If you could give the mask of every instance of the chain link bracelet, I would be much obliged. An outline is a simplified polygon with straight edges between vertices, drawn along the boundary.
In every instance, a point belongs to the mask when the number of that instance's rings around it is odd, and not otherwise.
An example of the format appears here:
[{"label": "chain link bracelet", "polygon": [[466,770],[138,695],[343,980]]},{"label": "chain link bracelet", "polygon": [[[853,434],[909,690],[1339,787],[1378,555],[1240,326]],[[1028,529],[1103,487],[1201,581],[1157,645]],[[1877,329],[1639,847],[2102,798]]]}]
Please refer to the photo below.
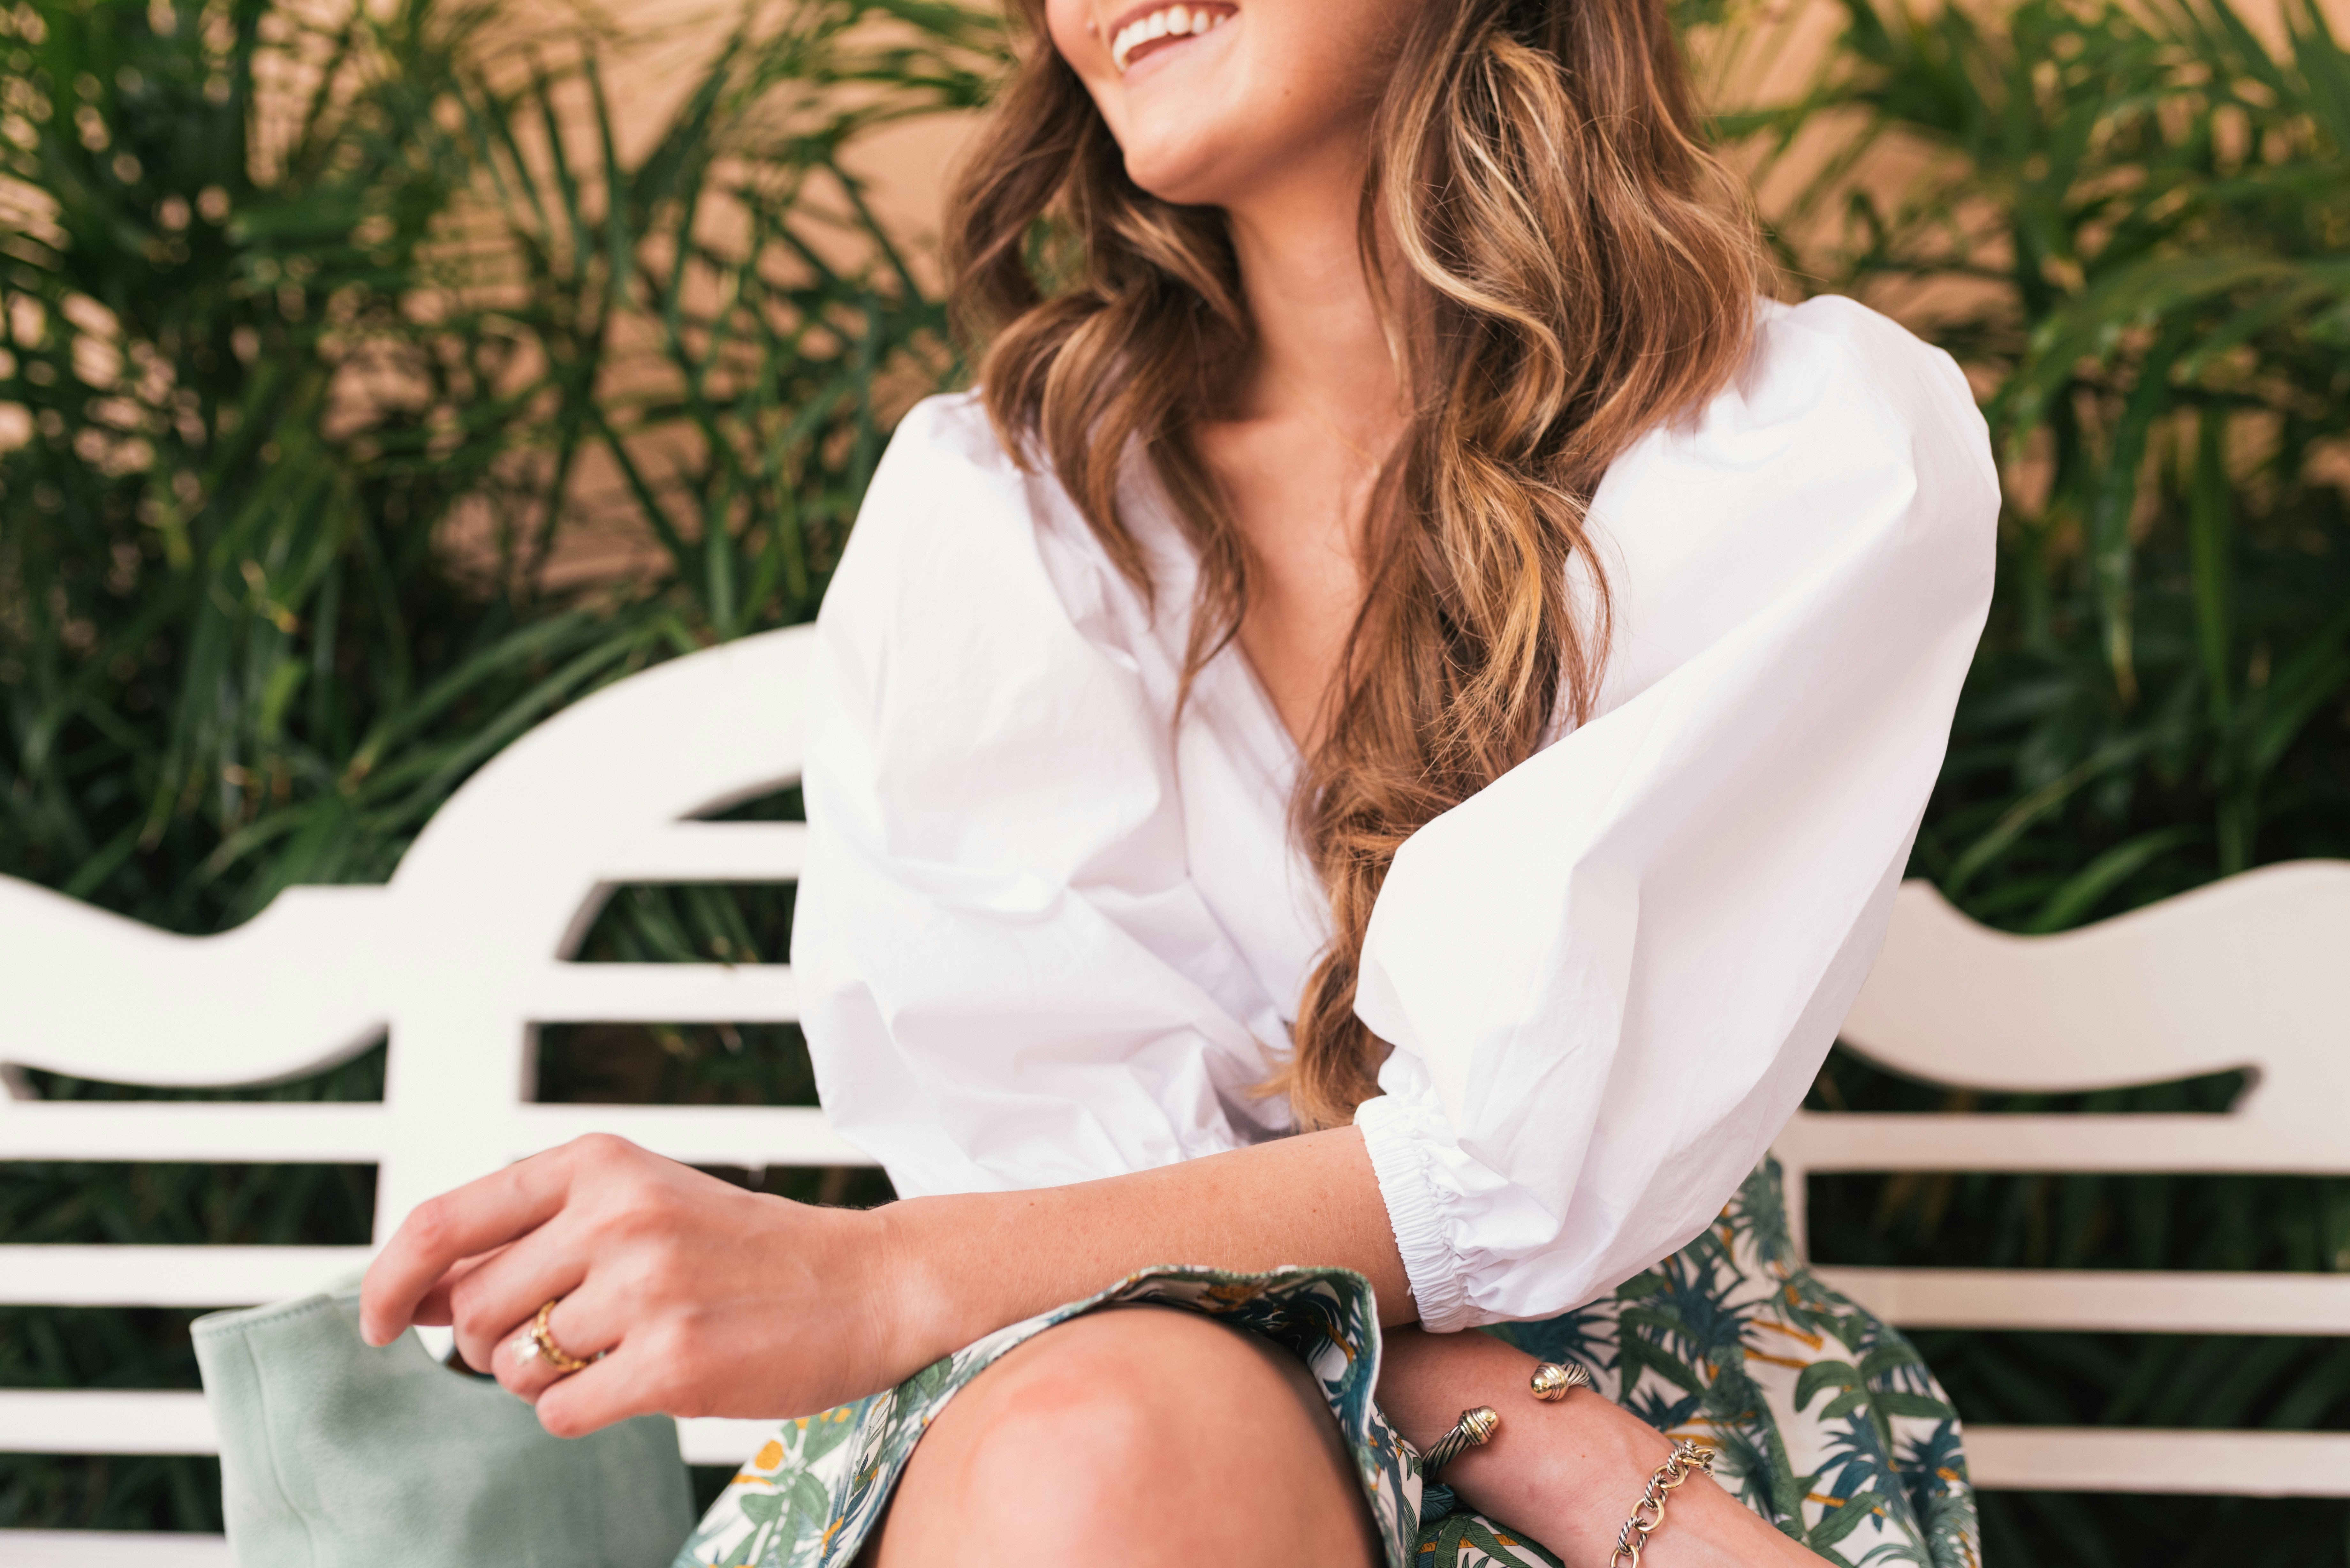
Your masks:
[{"label": "chain link bracelet", "polygon": [[1707,1446],[1684,1438],[1677,1443],[1668,1460],[1652,1474],[1644,1494],[1622,1528],[1607,1568],[1638,1568],[1647,1539],[1663,1523],[1669,1493],[1682,1484],[1694,1470],[1711,1474],[1715,1451]]}]

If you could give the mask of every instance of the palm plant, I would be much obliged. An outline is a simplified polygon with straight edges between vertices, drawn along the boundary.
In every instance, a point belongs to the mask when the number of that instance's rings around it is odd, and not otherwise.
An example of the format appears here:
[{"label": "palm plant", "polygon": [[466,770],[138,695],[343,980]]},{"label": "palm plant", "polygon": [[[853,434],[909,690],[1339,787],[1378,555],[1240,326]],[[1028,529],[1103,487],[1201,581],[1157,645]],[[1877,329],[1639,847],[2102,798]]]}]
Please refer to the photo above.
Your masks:
[{"label": "palm plant", "polygon": [[[1845,40],[1813,94],[1739,127],[1772,159],[1818,161],[1774,218],[1794,271],[1883,301],[1957,355],[1977,379],[2007,479],[1997,600],[1912,867],[1976,918],[2025,932],[2062,929],[2268,861],[2350,850],[2350,61],[2314,4],[2288,6],[2282,49],[2267,47],[2225,0],[2172,0],[2149,7],[2024,0],[1989,26],[1958,6],[1918,14],[1847,0]],[[2281,1179],[1824,1178],[1814,1185],[1814,1247],[1831,1262],[2350,1270],[2350,1184]],[[2350,1342],[1936,1333],[1918,1338],[1970,1418],[2064,1424],[2337,1426],[2350,1417]],[[2339,1563],[2350,1548],[2342,1506],[2007,1495],[1985,1499],[1986,1551],[2004,1563]],[[1813,1098],[1819,1108],[2221,1109],[2243,1086],[2242,1075],[2084,1097],[1952,1096],[1838,1054]]]},{"label": "palm plant", "polygon": [[[504,84],[482,68],[493,15],[416,0],[325,27],[271,0],[224,5],[29,4],[6,16],[8,223],[0,297],[11,330],[0,379],[18,442],[0,459],[1,865],[172,929],[206,929],[248,917],[286,883],[376,878],[469,770],[550,709],[649,659],[810,614],[893,411],[878,400],[934,383],[948,363],[941,317],[841,166],[841,149],[882,121],[974,102],[993,57],[993,25],[920,0],[816,0],[733,36],[648,154],[620,165],[591,47]],[[566,595],[543,586],[561,531],[599,507],[660,547],[639,579]],[[839,88],[878,81],[892,90],[845,104]]]},{"label": "palm plant", "polygon": [[[1845,198],[1840,231],[1797,259],[1841,286],[1898,296],[1929,333],[1991,385],[1986,403],[2009,479],[2000,603],[1916,866],[1977,917],[2027,930],[2053,930],[2273,858],[2342,853],[2350,838],[2350,735],[2336,701],[2350,676],[2350,61],[2312,0],[2287,8],[2285,51],[2273,56],[2224,0],[2179,0],[2152,12],[2026,0],[1989,30],[1957,8],[1920,20],[1848,0],[1847,44],[1827,85],[1783,119],[1781,135],[1832,109],[1865,110],[1868,126],[1782,216],[1787,233],[1819,227],[1827,198]],[[1855,162],[1887,134],[1926,144],[1935,163],[1888,202],[1852,179]]]},{"label": "palm plant", "polygon": [[[491,7],[404,0],[330,22],[280,0],[28,0],[0,14],[0,869],[178,930],[212,930],[248,917],[288,883],[377,879],[469,772],[549,711],[654,659],[810,615],[899,408],[952,370],[941,315],[843,162],[856,139],[889,121],[976,102],[1002,50],[993,19],[926,0],[814,0],[744,17],[642,156],[621,160],[592,31],[520,36]],[[0,1230],[20,1239],[348,1242],[369,1210],[369,1172],[15,1166],[0,1176]],[[219,1527],[209,1462],[0,1460],[0,1522]],[[166,1386],[193,1383],[182,1314],[15,1310],[0,1314],[0,1381]],[[669,1030],[643,1044],[671,1072],[612,1071],[593,1040],[546,1074],[553,1092],[805,1098],[805,1060],[790,1039]],[[582,956],[775,955],[789,897],[642,888],[616,900]],[[652,545],[628,578],[563,588],[546,571],[569,529],[598,523]],[[317,1081],[262,1094],[378,1097],[380,1052]],[[53,1097],[122,1093],[37,1074],[32,1086]],[[810,1178],[808,1196],[855,1196],[853,1185]]]}]

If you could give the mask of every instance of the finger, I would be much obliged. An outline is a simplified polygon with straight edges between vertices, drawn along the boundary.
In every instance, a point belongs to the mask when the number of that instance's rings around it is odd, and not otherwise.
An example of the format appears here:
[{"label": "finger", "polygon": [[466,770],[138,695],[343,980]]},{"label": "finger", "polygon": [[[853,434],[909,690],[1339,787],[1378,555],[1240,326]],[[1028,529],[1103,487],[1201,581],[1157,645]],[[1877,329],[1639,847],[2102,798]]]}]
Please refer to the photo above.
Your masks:
[{"label": "finger", "polygon": [[567,1192],[573,1165],[567,1146],[519,1162],[425,1202],[411,1212],[368,1270],[362,1290],[362,1334],[371,1345],[388,1344],[414,1321],[423,1296],[460,1261],[498,1248],[534,1230],[560,1210]]},{"label": "finger", "polygon": [[574,1293],[588,1276],[588,1252],[577,1223],[559,1216],[450,1284],[450,1307],[459,1347],[472,1366],[488,1367],[502,1340],[512,1338],[517,1326],[535,1317],[542,1303]]},{"label": "finger", "polygon": [[[547,1336],[557,1349],[576,1360],[591,1362],[619,1346],[623,1326],[608,1293],[598,1293],[591,1285],[558,1300],[548,1315]],[[550,1387],[578,1371],[565,1372],[545,1351],[536,1335],[536,1310],[492,1345],[494,1358],[488,1364],[502,1386],[534,1403]]]},{"label": "finger", "polygon": [[671,1410],[681,1371],[668,1335],[656,1331],[618,1345],[605,1358],[546,1387],[535,1401],[541,1425],[555,1437],[576,1438],[638,1415],[681,1412]]},{"label": "finger", "polygon": [[506,1249],[501,1248],[481,1255],[463,1260],[453,1265],[421,1297],[411,1314],[411,1321],[418,1325],[451,1325],[455,1322],[452,1295],[459,1282],[494,1259],[504,1255]]}]

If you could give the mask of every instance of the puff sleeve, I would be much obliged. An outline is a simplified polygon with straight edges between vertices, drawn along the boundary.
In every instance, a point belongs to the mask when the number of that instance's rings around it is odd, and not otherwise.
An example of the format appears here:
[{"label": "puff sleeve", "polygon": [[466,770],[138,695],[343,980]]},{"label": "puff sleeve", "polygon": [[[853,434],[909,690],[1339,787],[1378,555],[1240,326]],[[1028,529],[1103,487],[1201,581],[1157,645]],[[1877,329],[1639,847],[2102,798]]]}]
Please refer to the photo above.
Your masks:
[{"label": "puff sleeve", "polygon": [[1613,467],[1593,502],[1617,614],[1617,645],[1596,716],[1414,836],[1399,852],[1376,907],[1363,957],[1357,1012],[1392,1048],[1375,1098],[1357,1112],[1426,1327],[1549,1316],[1594,1298],[1698,1235],[1797,1106],[1875,957],[1989,603],[1998,497],[1986,434],[1961,372],[1948,358],[1856,304],[1824,299],[1768,312],[1749,372],[1690,428],[1656,431]]},{"label": "puff sleeve", "polygon": [[900,422],[820,613],[804,789],[811,831],[795,917],[792,956],[812,1060],[832,1126],[880,1160],[902,1194],[1035,1188],[1149,1168],[1253,1142],[1286,1122],[1281,1106],[1248,1094],[1269,1070],[1262,1042],[1284,1038],[1277,1011],[1191,883],[1181,793],[1148,627],[1050,479],[1021,472],[1003,452],[973,399],[930,399]]}]

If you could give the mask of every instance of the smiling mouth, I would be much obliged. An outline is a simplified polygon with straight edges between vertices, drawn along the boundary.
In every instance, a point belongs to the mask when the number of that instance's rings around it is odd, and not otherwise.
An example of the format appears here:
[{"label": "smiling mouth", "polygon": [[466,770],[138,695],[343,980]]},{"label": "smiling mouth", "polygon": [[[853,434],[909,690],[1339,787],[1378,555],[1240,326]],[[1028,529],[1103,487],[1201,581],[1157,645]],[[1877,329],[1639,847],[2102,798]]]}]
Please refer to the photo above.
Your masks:
[{"label": "smiling mouth", "polygon": [[1219,3],[1176,4],[1157,5],[1126,14],[1112,34],[1110,47],[1114,65],[1122,76],[1138,61],[1159,49],[1206,34],[1236,15],[1237,6]]}]

